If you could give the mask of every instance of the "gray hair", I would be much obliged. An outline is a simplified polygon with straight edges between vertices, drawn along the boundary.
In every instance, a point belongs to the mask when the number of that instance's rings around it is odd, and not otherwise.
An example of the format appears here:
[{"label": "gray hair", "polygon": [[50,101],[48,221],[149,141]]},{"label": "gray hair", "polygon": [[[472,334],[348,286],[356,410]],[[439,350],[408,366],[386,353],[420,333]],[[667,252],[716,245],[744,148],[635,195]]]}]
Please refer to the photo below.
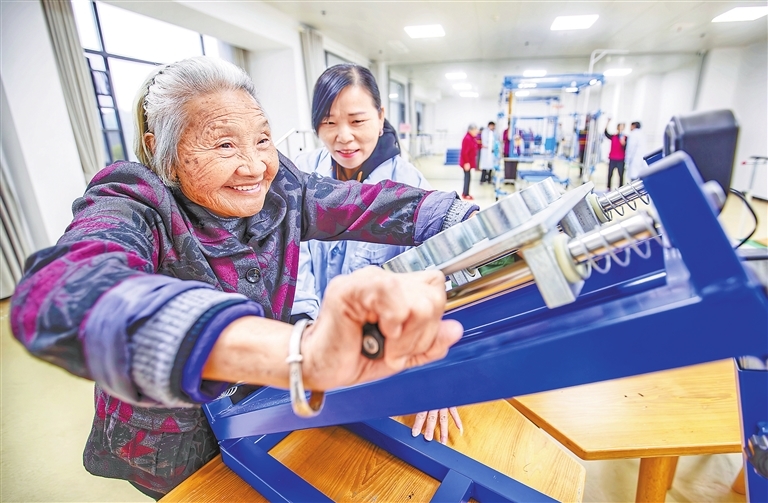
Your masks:
[{"label": "gray hair", "polygon": [[468,131],[474,130],[478,129],[478,126],[474,123],[470,123],[467,130]]},{"label": "gray hair", "polygon": [[[140,88],[134,103],[134,150],[140,162],[151,168],[168,186],[175,186],[179,183],[173,176],[173,167],[178,161],[177,148],[188,119],[184,111],[185,105],[195,97],[205,94],[223,91],[243,90],[253,97],[260,109],[253,81],[242,69],[233,64],[218,58],[200,56],[157,67],[147,78]],[[147,132],[155,134],[154,154],[145,143],[144,136]]]}]

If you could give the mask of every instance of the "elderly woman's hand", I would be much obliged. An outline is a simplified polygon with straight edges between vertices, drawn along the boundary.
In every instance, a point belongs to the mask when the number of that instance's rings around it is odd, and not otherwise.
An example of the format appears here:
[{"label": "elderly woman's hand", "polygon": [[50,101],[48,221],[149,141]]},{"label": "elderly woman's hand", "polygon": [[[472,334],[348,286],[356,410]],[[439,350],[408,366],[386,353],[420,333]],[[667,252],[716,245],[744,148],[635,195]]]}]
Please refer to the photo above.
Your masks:
[{"label": "elderly woman's hand", "polygon": [[[316,323],[307,329],[302,344],[304,382],[309,389],[323,390],[382,378],[412,367],[443,358],[447,354],[448,348],[461,338],[463,330],[458,322],[451,320],[441,320],[446,300],[443,274],[435,270],[405,274],[394,274],[375,267],[368,267],[332,280],[325,293],[321,310]],[[370,360],[361,354],[362,326],[366,322],[377,323],[386,340],[383,358]]]}]

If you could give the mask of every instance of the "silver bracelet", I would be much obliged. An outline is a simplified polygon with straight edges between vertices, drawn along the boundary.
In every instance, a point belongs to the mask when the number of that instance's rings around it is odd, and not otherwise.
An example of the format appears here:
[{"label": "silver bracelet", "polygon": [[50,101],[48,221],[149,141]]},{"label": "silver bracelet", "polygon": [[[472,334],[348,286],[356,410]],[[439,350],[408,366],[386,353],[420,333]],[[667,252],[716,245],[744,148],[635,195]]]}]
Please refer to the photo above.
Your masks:
[{"label": "silver bracelet", "polygon": [[325,393],[312,391],[309,400],[307,400],[303,384],[302,367],[303,357],[301,354],[301,342],[305,329],[311,324],[309,319],[302,319],[296,323],[293,327],[289,342],[289,354],[285,361],[289,366],[289,382],[291,403],[293,411],[297,416],[304,417],[313,417],[319,414],[324,405]]}]

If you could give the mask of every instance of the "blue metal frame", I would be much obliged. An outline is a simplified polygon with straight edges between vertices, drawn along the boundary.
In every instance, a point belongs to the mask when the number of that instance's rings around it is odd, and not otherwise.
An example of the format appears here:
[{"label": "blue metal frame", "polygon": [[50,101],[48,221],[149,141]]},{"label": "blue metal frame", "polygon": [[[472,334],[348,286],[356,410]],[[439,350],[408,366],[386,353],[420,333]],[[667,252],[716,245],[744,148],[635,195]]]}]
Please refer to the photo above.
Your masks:
[{"label": "blue metal frame", "polygon": [[757,424],[768,422],[768,371],[737,369],[737,380],[741,402],[741,417],[742,423],[743,453],[747,491],[747,500],[753,502],[768,502],[768,479],[756,472],[748,456],[748,441],[751,436],[759,433]]},{"label": "blue metal frame", "polygon": [[[580,89],[592,85],[601,84],[606,80],[603,74],[595,73],[573,73],[571,74],[561,74],[547,75],[543,77],[505,76],[503,83],[503,89],[508,90],[528,89],[519,87],[520,84],[533,83],[537,84],[535,89],[558,89],[566,87],[576,87]],[[594,84],[589,83],[594,81]]]},{"label": "blue metal frame", "polygon": [[[449,313],[445,316],[463,322],[466,334],[442,361],[406,371],[385,380],[328,392],[323,412],[309,420],[293,415],[287,392],[264,387],[236,405],[215,402],[204,407],[214,432],[224,446],[230,439],[360,421],[370,425],[373,419],[509,397],[745,355],[768,358],[768,301],[764,289],[741,264],[701,188],[703,183],[691,158],[683,152],[676,152],[652,164],[642,178],[657,210],[666,237],[680,254],[668,253],[654,244],[651,259],[643,261],[636,256],[627,268],[615,266],[605,275],[593,274],[575,303],[548,311],[534,284]],[[768,404],[767,372],[755,386],[741,383],[744,433],[750,436],[758,421],[768,420],[768,411],[749,409],[749,404]],[[452,474],[445,491],[458,495],[469,482]],[[764,490],[749,478],[751,500],[763,501]],[[684,274],[671,274],[680,269]]]}]

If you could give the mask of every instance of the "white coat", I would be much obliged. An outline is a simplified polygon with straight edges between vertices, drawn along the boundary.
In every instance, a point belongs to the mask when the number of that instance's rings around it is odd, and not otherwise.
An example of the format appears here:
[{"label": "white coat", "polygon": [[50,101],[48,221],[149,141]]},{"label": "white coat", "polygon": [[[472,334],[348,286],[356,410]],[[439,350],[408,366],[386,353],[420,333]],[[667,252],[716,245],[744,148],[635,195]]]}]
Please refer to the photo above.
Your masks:
[{"label": "white coat", "polygon": [[642,156],[646,154],[645,139],[644,134],[640,128],[636,128],[628,133],[625,155],[627,170],[627,174],[630,180],[637,179],[642,168],[647,165]]},{"label": "white coat", "polygon": [[[370,265],[379,265],[407,250],[410,247],[353,241],[322,241],[313,240],[300,243],[300,257],[295,299],[291,314],[306,314],[315,319],[319,311],[319,305],[329,281],[337,275],[349,273],[357,269]],[[418,169],[398,155],[378,165],[362,183],[374,184],[384,180],[392,180],[431,191],[431,186]],[[301,170],[308,173],[314,173],[331,178],[333,169],[331,164],[332,158],[327,149],[321,148],[299,156],[293,162]]]},{"label": "white coat", "polygon": [[480,156],[480,162],[479,169],[485,170],[494,169],[495,167],[494,143],[497,141],[495,132],[486,127],[483,131],[481,136],[482,146]]}]

